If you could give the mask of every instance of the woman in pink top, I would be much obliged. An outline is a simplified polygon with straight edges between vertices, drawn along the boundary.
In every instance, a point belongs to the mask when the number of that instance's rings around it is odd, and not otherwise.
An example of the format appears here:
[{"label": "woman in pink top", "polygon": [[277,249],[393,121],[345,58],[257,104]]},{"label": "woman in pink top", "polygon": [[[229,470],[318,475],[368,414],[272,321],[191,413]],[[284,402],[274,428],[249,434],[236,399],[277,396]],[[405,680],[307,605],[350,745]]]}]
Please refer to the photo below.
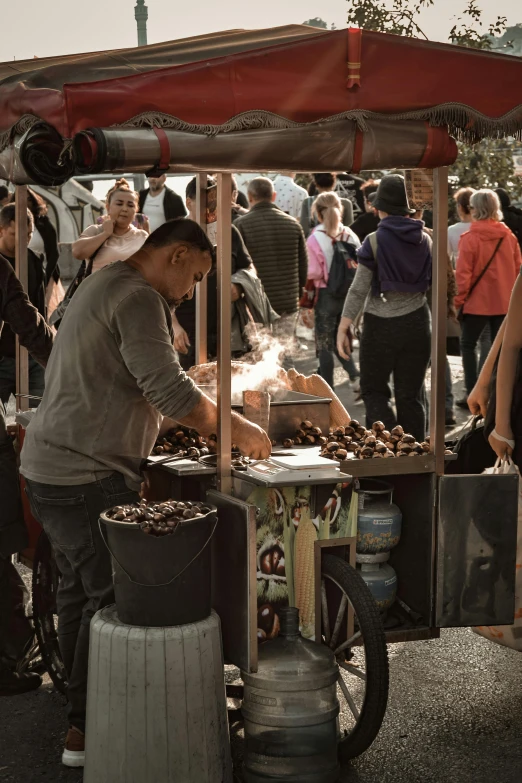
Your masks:
[{"label": "woman in pink top", "polygon": [[511,293],[518,275],[522,261],[519,245],[516,238],[502,221],[502,214],[498,197],[493,190],[484,189],[476,192],[471,196],[470,207],[473,221],[468,232],[460,238],[456,271],[458,293],[454,305],[463,312],[461,346],[466,388],[468,395],[477,383],[478,369],[475,348],[485,326],[489,324],[493,341],[508,310]]},{"label": "woman in pink top", "polygon": [[139,196],[130,186],[126,180],[122,177],[107,194],[106,208],[108,214],[103,216],[101,224],[89,226],[72,245],[72,252],[75,258],[79,260],[94,258],[92,272],[98,271],[106,265],[119,260],[124,261],[139,250],[147,239],[148,235],[146,231],[136,228],[133,224],[138,207]]},{"label": "woman in pink top", "polygon": [[307,246],[309,262],[308,269],[308,279],[313,281],[316,289],[317,297],[315,308],[315,327],[316,351],[319,362],[319,373],[333,389],[334,383],[334,355],[337,357],[352,381],[358,380],[359,373],[352,357],[348,360],[343,359],[338,353],[336,345],[336,337],[344,303],[344,297],[334,297],[327,289],[328,279],[334,253],[335,242],[339,240],[352,244],[356,249],[360,247],[360,241],[353,231],[343,226],[341,220],[343,208],[339,197],[333,192],[320,194],[312,206],[312,215],[319,223],[307,239]]}]

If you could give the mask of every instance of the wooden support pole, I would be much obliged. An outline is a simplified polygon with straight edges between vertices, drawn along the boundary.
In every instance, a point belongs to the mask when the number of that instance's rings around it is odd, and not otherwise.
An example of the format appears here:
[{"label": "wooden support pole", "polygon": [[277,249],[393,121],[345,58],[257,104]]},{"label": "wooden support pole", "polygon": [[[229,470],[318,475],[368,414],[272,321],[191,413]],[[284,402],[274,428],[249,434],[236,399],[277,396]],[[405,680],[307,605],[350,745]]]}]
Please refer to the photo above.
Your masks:
[{"label": "wooden support pole", "polygon": [[[27,294],[28,291],[28,236],[27,213],[27,186],[23,185],[16,186],[15,199],[16,216],[15,225],[15,272]],[[21,346],[17,335],[16,340],[16,398],[17,408],[21,410],[27,410],[29,406],[29,356],[27,350]]]},{"label": "wooden support pole", "polygon": [[[208,326],[207,322],[208,300],[208,294],[207,277],[196,286],[196,335],[195,358],[196,364],[205,364],[208,360],[208,343],[207,334]],[[207,173],[197,173],[197,180],[196,205],[196,219],[200,226],[206,231],[207,227],[206,222],[207,192]]]},{"label": "wooden support pole", "polygon": [[445,427],[445,395],[447,300],[448,226],[448,169],[444,167],[434,170],[434,210],[432,308],[432,339],[430,423],[431,449],[435,456],[435,467],[437,475],[444,475]]},{"label": "wooden support pole", "polygon": [[217,386],[218,402],[218,464],[217,473],[219,490],[230,495],[232,486],[231,471],[231,205],[230,201],[231,187],[231,174],[217,174],[217,210],[218,220],[217,243],[217,276],[218,322]]}]

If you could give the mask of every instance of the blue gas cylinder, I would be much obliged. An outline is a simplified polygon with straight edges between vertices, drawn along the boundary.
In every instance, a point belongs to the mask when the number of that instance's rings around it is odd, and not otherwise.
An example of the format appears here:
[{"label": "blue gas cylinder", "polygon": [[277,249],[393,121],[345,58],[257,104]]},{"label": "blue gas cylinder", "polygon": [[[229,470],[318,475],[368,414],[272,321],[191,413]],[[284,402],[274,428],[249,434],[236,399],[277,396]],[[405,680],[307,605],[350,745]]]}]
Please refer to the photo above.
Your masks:
[{"label": "blue gas cylinder", "polygon": [[360,479],[358,491],[359,499],[357,541],[356,553],[365,554],[376,554],[389,551],[399,543],[402,525],[402,514],[399,508],[392,502],[393,496],[393,486],[385,482],[372,479]]}]

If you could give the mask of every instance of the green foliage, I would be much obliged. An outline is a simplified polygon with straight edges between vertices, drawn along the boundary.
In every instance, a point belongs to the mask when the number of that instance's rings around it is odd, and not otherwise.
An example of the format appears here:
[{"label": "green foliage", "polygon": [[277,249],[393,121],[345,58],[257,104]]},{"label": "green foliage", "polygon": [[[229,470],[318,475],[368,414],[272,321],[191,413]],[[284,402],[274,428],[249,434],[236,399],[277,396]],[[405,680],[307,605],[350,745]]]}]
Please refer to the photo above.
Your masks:
[{"label": "green foliage", "polygon": [[422,9],[434,5],[434,0],[392,0],[391,7],[386,8],[382,0],[348,0],[349,5],[348,18],[348,24],[370,30],[412,37],[420,35],[427,38],[415,20]]},{"label": "green foliage", "polygon": [[485,187],[489,188],[504,187],[514,199],[522,198],[522,178],[515,175],[514,170],[513,157],[520,145],[515,142],[506,140],[485,139],[472,147],[459,142],[459,153],[456,163],[450,167],[450,176],[455,185],[455,190],[461,187],[468,186],[476,189]]},{"label": "green foliage", "polygon": [[[450,32],[450,39],[451,43],[463,46],[485,50],[491,50],[494,45],[494,36],[502,36],[507,27],[507,19],[501,16],[497,17],[496,21],[489,25],[486,33],[483,32],[484,26],[482,20],[482,11],[477,5],[477,0],[468,0],[468,4],[462,12],[462,16],[458,17],[457,22]],[[510,43],[506,42],[503,48],[510,48]]]},{"label": "green foliage", "polygon": [[[390,0],[386,4],[386,0],[348,0],[348,24],[370,30],[395,34],[410,37],[427,37],[419,25],[417,19],[422,10],[436,5],[436,0]],[[466,0],[467,4],[462,11],[450,33],[450,43],[481,49],[489,50],[494,47],[494,36],[501,36],[506,29],[507,19],[501,15],[485,29],[482,19],[482,10],[478,5],[479,0]],[[509,47],[509,42],[503,46]]]},{"label": "green foliage", "polygon": [[322,29],[328,29],[328,25],[327,24],[322,18],[316,17],[312,19],[311,19],[302,23],[305,25],[310,26]]}]

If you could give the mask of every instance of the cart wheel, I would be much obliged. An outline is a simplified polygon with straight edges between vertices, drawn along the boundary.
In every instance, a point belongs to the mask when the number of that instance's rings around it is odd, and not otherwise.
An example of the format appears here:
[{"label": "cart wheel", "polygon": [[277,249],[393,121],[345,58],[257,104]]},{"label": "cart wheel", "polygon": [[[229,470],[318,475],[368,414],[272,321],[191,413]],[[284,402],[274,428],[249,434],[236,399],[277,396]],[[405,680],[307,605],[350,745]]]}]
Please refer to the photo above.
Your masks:
[{"label": "cart wheel", "polygon": [[[339,667],[338,695],[340,706],[339,727],[340,731],[339,754],[341,761],[347,761],[361,755],[371,746],[379,731],[386,711],[389,685],[389,664],[384,629],[378,608],[362,577],[345,561],[335,556],[325,555],[322,562],[322,582],[321,586],[323,642],[334,651]],[[354,632],[348,640],[348,608],[354,609]]]},{"label": "cart wheel", "polygon": [[58,643],[57,629],[56,592],[60,575],[55,561],[50,542],[43,530],[38,539],[34,556],[32,592],[34,625],[43,662],[57,690],[65,695],[67,685],[67,678]]}]

